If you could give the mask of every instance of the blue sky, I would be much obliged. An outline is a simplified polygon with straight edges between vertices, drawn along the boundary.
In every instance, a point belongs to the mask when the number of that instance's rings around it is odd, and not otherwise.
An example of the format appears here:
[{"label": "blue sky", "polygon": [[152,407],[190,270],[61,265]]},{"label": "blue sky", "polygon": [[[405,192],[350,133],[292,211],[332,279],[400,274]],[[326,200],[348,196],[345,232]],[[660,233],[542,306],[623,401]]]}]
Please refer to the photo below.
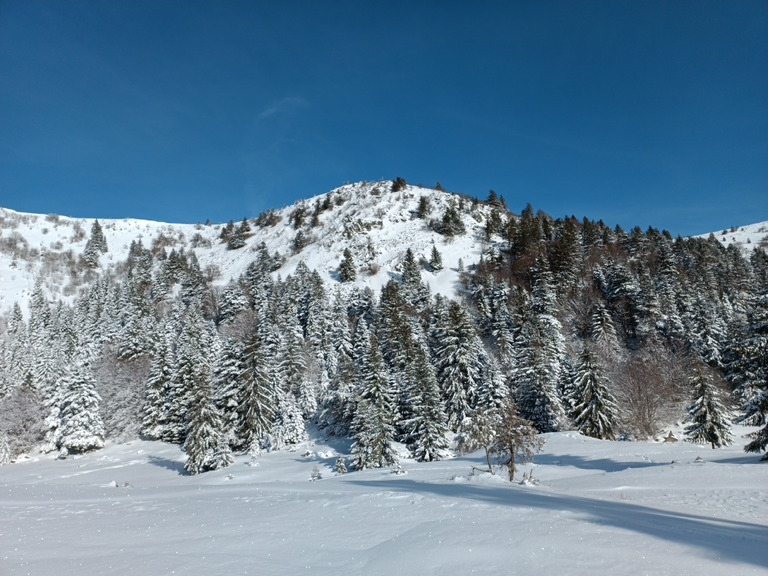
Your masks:
[{"label": "blue sky", "polygon": [[485,198],[492,187],[517,212],[528,203],[555,216],[574,214],[628,227],[651,225],[683,236],[768,219],[768,1],[450,2],[177,2],[165,1],[81,2],[0,0],[0,205],[21,211],[107,218],[135,217],[173,222],[222,221],[237,219],[323,192],[347,182],[396,177]]}]

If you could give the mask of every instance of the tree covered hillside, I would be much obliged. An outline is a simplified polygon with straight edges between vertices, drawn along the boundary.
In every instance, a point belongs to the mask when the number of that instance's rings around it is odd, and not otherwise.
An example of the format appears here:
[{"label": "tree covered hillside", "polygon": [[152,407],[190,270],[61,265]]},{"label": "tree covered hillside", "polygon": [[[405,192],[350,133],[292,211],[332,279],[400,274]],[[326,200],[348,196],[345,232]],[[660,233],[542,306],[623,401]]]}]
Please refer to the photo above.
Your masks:
[{"label": "tree covered hillside", "polygon": [[[501,436],[509,413],[542,433],[573,428],[596,438],[647,438],[667,424],[691,418],[692,439],[716,445],[730,440],[727,430],[702,430],[700,424],[715,420],[727,427],[734,409],[736,419],[763,427],[747,448],[762,453],[768,441],[768,256],[759,246],[749,254],[711,238],[674,238],[653,228],[626,231],[584,218],[552,218],[527,206],[517,217],[492,190],[485,201],[410,186],[401,179],[324,196],[217,228],[213,239],[200,236],[191,250],[134,238],[125,259],[105,267],[98,264],[110,248],[99,223],[94,223],[82,254],[69,258],[76,281],[65,298],[52,297],[42,270],[30,298],[3,315],[0,355],[0,434],[8,460],[37,446],[64,455],[101,448],[105,441],[141,437],[182,444],[188,454],[187,471],[196,473],[230,464],[233,451],[257,456],[305,440],[310,422],[329,434],[352,438],[351,464],[360,469],[394,464],[394,442],[404,443],[418,460],[440,460],[465,438],[476,438],[481,424]],[[383,240],[386,228],[407,224],[409,232],[398,244]],[[240,265],[213,273],[210,264],[239,254]],[[701,417],[705,405],[716,417]]]}]

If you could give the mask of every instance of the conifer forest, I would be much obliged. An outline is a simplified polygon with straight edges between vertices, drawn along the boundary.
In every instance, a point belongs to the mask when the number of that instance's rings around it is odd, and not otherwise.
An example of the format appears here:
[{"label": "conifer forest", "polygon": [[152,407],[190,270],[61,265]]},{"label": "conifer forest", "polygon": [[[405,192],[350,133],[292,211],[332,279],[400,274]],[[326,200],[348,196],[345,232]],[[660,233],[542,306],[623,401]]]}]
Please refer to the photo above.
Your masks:
[{"label": "conifer forest", "polygon": [[[5,462],[37,448],[64,456],[100,449],[107,442],[140,437],[180,444],[187,454],[186,471],[192,475],[230,465],[235,454],[261,455],[305,440],[310,429],[351,439],[350,465],[357,470],[396,464],[395,442],[406,446],[417,461],[441,460],[462,447],[506,454],[511,423],[530,434],[574,430],[595,438],[635,440],[653,437],[671,423],[685,423],[688,439],[713,448],[730,443],[732,422],[760,426],[745,449],[764,457],[768,443],[768,255],[763,247],[724,246],[716,237],[678,238],[653,228],[624,230],[588,218],[552,217],[527,206],[517,215],[492,191],[481,200],[396,181],[335,191],[287,208],[217,226],[213,247],[227,254],[248,254],[248,264],[231,279],[200,265],[197,252],[211,248],[203,238],[184,247],[133,238],[124,260],[101,266],[111,247],[98,220],[85,233],[85,248],[69,255],[68,274],[78,280],[67,294],[53,295],[42,272],[27,299],[8,306],[0,319],[0,454]],[[414,209],[403,210],[401,218],[417,222],[432,248],[415,253],[407,242],[397,246],[397,264],[375,288],[366,279],[383,275],[377,268],[378,207],[392,205],[405,194]],[[5,228],[0,248],[19,264],[38,258]],[[334,223],[333,212],[363,193],[371,203],[369,211]],[[454,263],[447,258],[457,237],[474,234],[479,251]],[[337,253],[334,270],[316,270],[308,264],[313,249]],[[278,228],[285,231],[282,253],[258,240]],[[436,277],[447,269],[455,273],[449,289],[434,290]],[[319,242],[319,229],[340,240]],[[286,258],[299,261],[286,272]]]}]

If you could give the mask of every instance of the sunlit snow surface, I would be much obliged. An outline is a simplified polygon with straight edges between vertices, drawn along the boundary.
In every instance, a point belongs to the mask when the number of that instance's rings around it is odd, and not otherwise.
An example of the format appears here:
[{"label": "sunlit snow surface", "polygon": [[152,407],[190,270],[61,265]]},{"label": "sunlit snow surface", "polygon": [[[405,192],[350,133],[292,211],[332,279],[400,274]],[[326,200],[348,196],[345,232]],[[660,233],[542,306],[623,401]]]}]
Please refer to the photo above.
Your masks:
[{"label": "sunlit snow surface", "polygon": [[[384,468],[335,476],[331,469],[339,453],[346,454],[349,446],[337,440],[308,442],[291,451],[264,454],[253,468],[242,455],[232,467],[191,477],[183,473],[184,454],[173,444],[137,441],[62,461],[44,454],[0,468],[0,573],[4,575],[209,575],[380,574],[384,575],[547,574],[623,574],[728,575],[768,573],[768,465],[743,452],[745,428],[735,428],[736,445],[716,450],[687,443],[605,442],[570,433],[548,434],[544,452],[518,473],[531,472],[538,484],[511,484],[503,477],[474,471],[485,463],[481,452],[433,464],[402,460],[405,475]],[[321,480],[309,481],[315,464],[322,474]]]}]

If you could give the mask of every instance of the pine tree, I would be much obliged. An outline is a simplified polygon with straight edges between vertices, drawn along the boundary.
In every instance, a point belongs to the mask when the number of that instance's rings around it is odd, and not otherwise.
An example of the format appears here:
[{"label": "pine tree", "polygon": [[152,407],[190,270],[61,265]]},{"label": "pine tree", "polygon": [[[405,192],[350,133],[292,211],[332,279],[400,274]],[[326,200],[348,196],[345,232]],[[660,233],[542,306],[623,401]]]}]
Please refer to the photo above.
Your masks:
[{"label": "pine tree", "polygon": [[436,379],[434,370],[425,352],[419,347],[415,358],[409,367],[409,377],[412,394],[409,399],[409,406],[412,416],[405,424],[407,431],[407,439],[415,458],[420,461],[433,461],[443,459],[449,454],[447,436],[448,431],[447,420],[440,395],[440,390]]},{"label": "pine tree", "polygon": [[100,398],[95,388],[95,384],[88,361],[82,358],[75,363],[63,378],[61,385],[62,389],[59,418],[60,423],[59,447],[64,448],[71,453],[78,453],[100,448],[104,446],[104,426],[99,411]]},{"label": "pine tree", "polygon": [[471,411],[471,407],[476,388],[480,380],[482,366],[480,355],[482,345],[478,337],[470,317],[462,305],[455,301],[450,301],[445,319],[433,331],[433,336],[436,340],[433,358],[437,371],[437,379],[441,388],[447,413],[449,426],[456,431]]},{"label": "pine tree", "polygon": [[144,415],[142,423],[142,434],[151,439],[158,440],[166,436],[167,416],[167,394],[173,378],[174,368],[172,347],[165,333],[158,335],[153,361],[145,392],[144,407]]},{"label": "pine tree", "polygon": [[589,348],[585,345],[580,356],[574,385],[573,394],[569,399],[573,403],[572,415],[575,426],[584,435],[596,438],[614,440],[618,431],[619,410],[615,400],[606,385],[602,370],[597,358]]},{"label": "pine tree", "polygon": [[108,251],[107,243],[101,227],[97,219],[95,220],[91,229],[91,235],[85,246],[83,254],[83,260],[89,268],[96,268],[98,264],[99,255]]},{"label": "pine tree", "polygon": [[430,269],[435,273],[440,272],[443,268],[442,256],[435,245],[433,245],[432,248],[429,263]]},{"label": "pine tree", "polygon": [[[199,310],[188,310],[181,326],[181,333],[177,347],[175,368],[173,377],[167,388],[168,392],[166,418],[162,440],[173,443],[182,443],[187,434],[188,414],[196,384],[202,377],[201,373],[210,370],[207,358],[203,347],[205,343],[204,339],[203,320]],[[168,329],[173,326],[169,322]]]},{"label": "pine tree", "polygon": [[236,428],[237,443],[249,447],[262,445],[271,431],[275,417],[275,410],[277,406],[277,386],[272,377],[266,347],[257,334],[252,334],[243,350],[244,360],[241,371],[237,379],[239,390],[237,397],[239,401],[236,411],[238,418]]},{"label": "pine tree", "polygon": [[529,302],[520,332],[516,377],[517,386],[516,399],[522,417],[532,422],[539,432],[548,432],[557,431],[564,423],[565,413],[557,391],[557,385],[561,378],[561,363],[564,340],[560,331],[561,325],[554,315],[555,309],[555,297],[551,286],[552,282],[551,275],[545,270],[539,270],[532,296]]},{"label": "pine tree", "polygon": [[307,436],[305,424],[302,413],[293,395],[286,393],[281,393],[275,411],[274,419],[269,436],[269,449],[279,450],[288,445],[293,445],[306,440]]},{"label": "pine tree", "polygon": [[348,247],[344,249],[343,258],[339,266],[338,271],[341,282],[353,282],[356,278],[356,270],[352,254]]},{"label": "pine tree", "polygon": [[[735,387],[736,396],[742,402],[742,413],[736,422],[763,427],[750,435],[752,441],[744,447],[747,452],[763,452],[768,446],[768,294],[759,294],[753,298],[749,305],[747,326],[741,331],[730,346],[728,353],[728,378]],[[768,452],[762,456],[764,460],[768,460]]]},{"label": "pine tree", "polygon": [[688,383],[693,390],[694,399],[688,410],[690,422],[685,430],[686,435],[691,442],[703,444],[709,443],[713,449],[731,444],[732,440],[730,432],[730,420],[727,409],[721,402],[717,388],[710,378],[702,369],[698,368]]},{"label": "pine tree", "polygon": [[0,466],[9,464],[12,457],[8,440],[8,437],[6,433],[2,433],[0,436]]},{"label": "pine tree", "polygon": [[193,475],[210,470],[226,467],[233,463],[234,459],[222,433],[222,418],[214,403],[211,392],[210,377],[203,369],[194,373],[191,394],[192,400],[189,411],[187,433],[183,446],[187,459],[184,466],[187,471]]},{"label": "pine tree", "polygon": [[348,471],[346,466],[344,457],[341,455],[339,455],[334,465],[334,470],[337,475],[345,475]]},{"label": "pine tree", "polygon": [[385,370],[375,337],[371,336],[368,353],[362,372],[356,412],[353,425],[352,465],[358,469],[382,467],[395,463],[396,455],[392,446],[395,433],[393,422],[395,409],[394,399],[390,388],[391,384],[389,377]]}]

